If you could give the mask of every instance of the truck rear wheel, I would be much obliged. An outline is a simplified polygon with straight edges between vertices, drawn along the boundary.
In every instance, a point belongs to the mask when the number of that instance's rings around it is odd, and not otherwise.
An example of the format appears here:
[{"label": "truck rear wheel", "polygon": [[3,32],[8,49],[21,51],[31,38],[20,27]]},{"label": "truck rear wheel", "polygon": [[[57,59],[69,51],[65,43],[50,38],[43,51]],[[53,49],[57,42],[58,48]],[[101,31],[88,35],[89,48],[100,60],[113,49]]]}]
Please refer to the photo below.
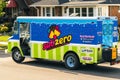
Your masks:
[{"label": "truck rear wheel", "polygon": [[65,67],[72,70],[77,69],[78,69],[80,62],[79,64],[79,59],[78,58],[75,54],[71,52],[72,53],[68,53],[65,57]]},{"label": "truck rear wheel", "polygon": [[15,48],[17,49],[13,49],[12,52],[12,58],[16,63],[20,63],[26,58],[22,56],[19,50],[20,49]]}]

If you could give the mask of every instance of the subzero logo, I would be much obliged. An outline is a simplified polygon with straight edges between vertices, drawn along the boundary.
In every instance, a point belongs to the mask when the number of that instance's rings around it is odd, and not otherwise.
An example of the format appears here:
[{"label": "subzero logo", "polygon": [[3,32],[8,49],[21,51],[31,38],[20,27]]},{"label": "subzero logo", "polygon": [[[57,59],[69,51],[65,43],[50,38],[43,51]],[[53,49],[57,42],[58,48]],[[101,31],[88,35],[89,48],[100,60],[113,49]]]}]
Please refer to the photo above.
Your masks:
[{"label": "subzero logo", "polygon": [[60,37],[61,33],[61,32],[58,26],[56,25],[51,25],[49,29],[48,30],[48,38],[51,40],[48,42],[43,44],[43,50],[49,50],[57,47],[62,46],[66,44],[70,43],[71,39],[72,41],[72,36],[71,35],[67,35],[63,37],[59,38],[57,37]]}]

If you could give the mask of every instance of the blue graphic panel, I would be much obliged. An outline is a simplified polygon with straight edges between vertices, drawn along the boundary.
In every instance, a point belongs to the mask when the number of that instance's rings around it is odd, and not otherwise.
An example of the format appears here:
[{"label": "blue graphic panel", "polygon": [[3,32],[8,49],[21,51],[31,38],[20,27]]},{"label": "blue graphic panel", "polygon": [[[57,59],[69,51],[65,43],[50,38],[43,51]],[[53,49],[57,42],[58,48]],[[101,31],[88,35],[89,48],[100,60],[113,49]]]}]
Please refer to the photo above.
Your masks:
[{"label": "blue graphic panel", "polygon": [[97,30],[98,32],[97,31],[98,39],[98,43],[102,43],[102,22],[104,21],[97,21],[97,28],[98,26]]},{"label": "blue graphic panel", "polygon": [[118,30],[118,22],[119,21],[115,20],[113,22],[113,42],[117,42],[118,40],[118,35],[119,37]]},{"label": "blue graphic panel", "polygon": [[[68,35],[71,35],[72,37],[72,41],[71,39],[70,43],[83,44],[101,44],[109,46],[113,46],[112,45],[113,42],[117,42],[118,40],[117,21],[118,20],[112,19],[112,18],[108,20],[109,19],[96,19],[98,18],[94,19],[64,19],[60,18],[62,19],[51,19],[37,18],[39,19],[35,18],[36,19],[23,18],[24,19],[20,18],[20,20],[18,17],[17,22],[21,23],[22,22],[26,23],[30,23],[30,27],[31,27],[30,33],[31,41],[45,41],[47,42],[51,40],[49,36],[51,31],[51,35],[55,36],[53,37],[59,39],[64,37]],[[56,30],[56,33],[60,34],[60,35],[56,37],[56,36],[53,35],[52,31],[52,30]],[[10,39],[19,39],[19,34],[15,35],[12,35],[14,36]],[[54,27],[50,27],[54,25],[55,25]],[[56,26],[58,27],[55,27]]]},{"label": "blue graphic panel", "polygon": [[13,36],[9,39],[13,39],[18,40],[19,38],[19,34],[13,34]]},{"label": "blue graphic panel", "polygon": [[60,36],[56,37],[59,39],[62,37],[69,35],[73,36],[72,37],[71,43],[75,43],[86,44],[98,44],[97,29],[97,27],[98,29],[97,24],[91,23],[84,24],[78,23],[80,24],[76,23],[70,24],[66,23],[65,25],[65,23],[61,24],[54,24],[38,23],[32,23],[31,26],[31,40],[36,41],[50,41],[49,36],[48,38],[49,34],[49,29],[51,25],[55,25],[59,27],[58,28],[60,32]]},{"label": "blue graphic panel", "polygon": [[40,24],[36,23],[32,23],[31,26],[31,40],[38,41],[49,41],[48,36],[48,29],[50,25],[48,24],[43,24],[45,23]]},{"label": "blue graphic panel", "polygon": [[108,19],[109,20],[105,20],[103,21],[102,30],[103,35],[102,36],[102,45],[104,45],[104,48],[108,48],[113,46],[113,24],[112,20]]}]

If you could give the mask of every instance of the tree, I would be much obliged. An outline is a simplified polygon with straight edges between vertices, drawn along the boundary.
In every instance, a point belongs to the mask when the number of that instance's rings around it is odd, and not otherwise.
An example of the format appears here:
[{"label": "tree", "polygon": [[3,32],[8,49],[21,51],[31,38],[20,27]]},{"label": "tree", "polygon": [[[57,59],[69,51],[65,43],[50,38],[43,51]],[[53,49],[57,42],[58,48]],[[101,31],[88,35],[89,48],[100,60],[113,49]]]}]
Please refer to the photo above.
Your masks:
[{"label": "tree", "polygon": [[5,0],[0,0],[0,17],[4,15],[6,13],[2,10],[6,7],[6,3]]}]

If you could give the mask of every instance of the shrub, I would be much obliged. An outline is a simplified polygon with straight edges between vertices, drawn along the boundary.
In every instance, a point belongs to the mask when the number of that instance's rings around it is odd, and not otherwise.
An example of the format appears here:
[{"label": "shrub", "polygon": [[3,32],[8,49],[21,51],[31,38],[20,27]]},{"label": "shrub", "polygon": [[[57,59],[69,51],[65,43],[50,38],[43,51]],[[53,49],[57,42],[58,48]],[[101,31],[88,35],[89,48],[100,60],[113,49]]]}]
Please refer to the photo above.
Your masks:
[{"label": "shrub", "polygon": [[3,33],[4,33],[4,36],[8,30],[8,27],[2,24],[1,26],[0,24],[0,32]]}]

